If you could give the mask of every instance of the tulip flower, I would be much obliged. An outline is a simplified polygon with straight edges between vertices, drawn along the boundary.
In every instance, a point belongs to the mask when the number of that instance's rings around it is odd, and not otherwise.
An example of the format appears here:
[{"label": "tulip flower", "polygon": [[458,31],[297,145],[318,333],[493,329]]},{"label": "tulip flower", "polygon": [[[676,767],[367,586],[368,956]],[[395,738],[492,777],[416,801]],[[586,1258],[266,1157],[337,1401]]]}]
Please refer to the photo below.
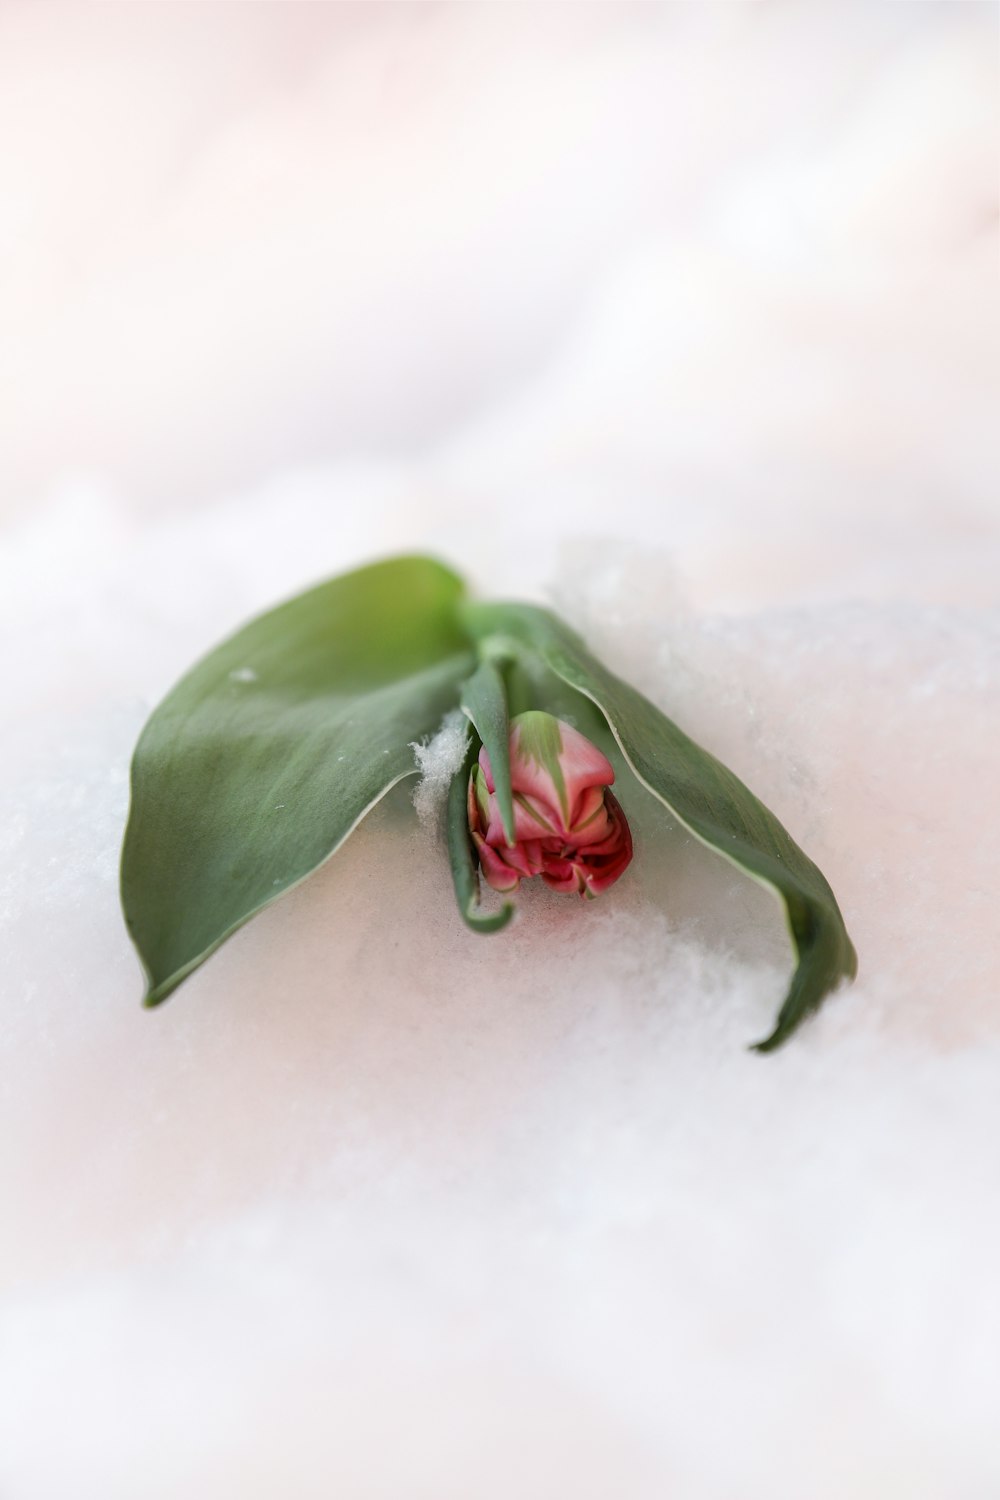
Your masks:
[{"label": "tulip flower", "polygon": [[498,892],[514,891],[521,879],[539,875],[550,888],[592,899],[617,881],[632,858],[632,837],[624,813],[609,789],[614,780],[614,770],[602,752],[575,728],[543,711],[522,713],[511,722],[509,746],[515,841],[509,844],[503,828],[489,756],[484,746],[471,771],[468,792],[469,826],[486,882]]}]

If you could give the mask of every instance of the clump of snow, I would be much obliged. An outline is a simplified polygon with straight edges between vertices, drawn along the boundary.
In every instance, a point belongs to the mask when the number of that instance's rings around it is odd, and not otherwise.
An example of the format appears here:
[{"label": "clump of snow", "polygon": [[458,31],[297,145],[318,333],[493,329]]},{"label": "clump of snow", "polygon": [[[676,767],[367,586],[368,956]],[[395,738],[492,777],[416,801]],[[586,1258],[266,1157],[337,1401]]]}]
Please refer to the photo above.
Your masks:
[{"label": "clump of snow", "polygon": [[433,833],[439,829],[442,810],[453,778],[463,763],[468,742],[469,726],[468,719],[460,709],[454,709],[447,714],[436,734],[424,744],[416,743],[412,746],[420,771],[420,778],[413,792],[412,800],[421,824]]},{"label": "clump of snow", "polygon": [[[85,10],[6,7],[0,28],[0,115],[21,148],[0,160],[9,257],[0,494],[17,504],[0,537],[2,1081],[0,1088],[0,1492],[6,1500],[270,1500],[271,1496],[534,1500],[986,1500],[1000,1494],[995,1392],[1000,1384],[1000,1030],[996,747],[1000,742],[1000,525],[996,454],[995,10],[977,6],[110,7],[96,28]],[[460,922],[435,812],[457,751],[457,719],[419,751],[425,780],[395,787],[324,868],[237,934],[159,1010],[146,1012],[115,889],[131,751],[148,711],[193,660],[249,616],[327,574],[402,549],[442,555],[485,592],[552,600],[598,651],[758,790],[830,878],[860,952],[860,977],[772,1058],[746,1051],[769,1028],[792,965],[783,923],[769,894],[692,841],[641,788],[619,779],[637,856],[613,891],[587,907],[527,882],[512,926],[483,938]]]}]

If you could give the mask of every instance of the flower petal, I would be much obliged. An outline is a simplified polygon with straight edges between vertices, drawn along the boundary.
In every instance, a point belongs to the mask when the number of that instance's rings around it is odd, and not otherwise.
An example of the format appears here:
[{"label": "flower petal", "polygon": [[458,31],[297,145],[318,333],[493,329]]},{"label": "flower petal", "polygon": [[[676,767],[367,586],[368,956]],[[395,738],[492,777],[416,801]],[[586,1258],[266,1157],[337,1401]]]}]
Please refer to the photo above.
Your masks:
[{"label": "flower petal", "polygon": [[582,794],[589,788],[614,783],[614,771],[604,754],[583,735],[566,723],[538,710],[516,716],[511,725],[511,773],[513,791],[527,794],[544,807],[552,809],[553,820],[563,832],[571,829]]},{"label": "flower petal", "polygon": [[594,786],[584,790],[580,798],[576,816],[566,840],[575,847],[580,848],[598,843],[607,837],[611,831],[613,825],[605,800],[606,793],[604,786]]},{"label": "flower petal", "polygon": [[473,838],[479,857],[483,875],[489,885],[494,889],[501,892],[509,892],[517,889],[521,875],[506,863],[498,851],[491,846],[478,833],[473,833]]},{"label": "flower petal", "polygon": [[554,857],[546,860],[542,875],[543,882],[552,889],[564,893],[572,893],[581,888],[576,865],[569,859]]},{"label": "flower petal", "polygon": [[514,792],[515,820],[515,831],[517,840],[556,837],[562,839],[563,833],[557,822],[553,822],[553,809],[546,804],[539,805],[537,799],[525,793]]}]

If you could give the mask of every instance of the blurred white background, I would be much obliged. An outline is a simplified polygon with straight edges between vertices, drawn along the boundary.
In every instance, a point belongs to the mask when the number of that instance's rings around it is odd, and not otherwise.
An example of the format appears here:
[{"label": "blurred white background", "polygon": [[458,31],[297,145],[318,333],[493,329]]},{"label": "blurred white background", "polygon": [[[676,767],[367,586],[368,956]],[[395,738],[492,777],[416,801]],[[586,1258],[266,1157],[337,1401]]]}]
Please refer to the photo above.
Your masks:
[{"label": "blurred white background", "polygon": [[[628,1497],[994,1500],[1000,1484],[990,1393],[1000,1386],[997,853],[1000,661],[998,9],[969,0],[760,0],[650,4],[7,3],[0,5],[0,607],[5,696],[2,902],[4,1079],[0,1486],[5,1500],[66,1496]],[[862,981],[771,1062],[744,1053],[780,997],[788,962],[769,907],[653,820],[633,885],[587,927],[539,897],[501,949],[458,932],[434,841],[407,821],[406,795],[374,817],[335,864],[238,938],[161,1012],[146,1016],[115,901],[128,757],[144,715],[197,653],[280,595],[378,554],[418,548],[450,558],[483,590],[552,596],[602,651],[758,788],[832,878],[862,955]]]},{"label": "blurred white background", "polygon": [[[320,474],[339,524],[366,513],[358,548],[458,526],[496,547],[521,526],[661,537],[696,574],[702,562],[740,595],[880,588],[879,563],[916,565],[922,592],[940,596],[939,533],[967,549],[961,595],[991,585],[980,544],[994,535],[996,475],[991,435],[997,361],[997,47],[995,7],[968,3],[771,3],[630,5],[7,4],[0,15],[1,496],[13,521],[88,483],[128,516],[163,516],[347,463],[380,471],[363,503]],[[815,516],[831,523],[817,549]]]}]

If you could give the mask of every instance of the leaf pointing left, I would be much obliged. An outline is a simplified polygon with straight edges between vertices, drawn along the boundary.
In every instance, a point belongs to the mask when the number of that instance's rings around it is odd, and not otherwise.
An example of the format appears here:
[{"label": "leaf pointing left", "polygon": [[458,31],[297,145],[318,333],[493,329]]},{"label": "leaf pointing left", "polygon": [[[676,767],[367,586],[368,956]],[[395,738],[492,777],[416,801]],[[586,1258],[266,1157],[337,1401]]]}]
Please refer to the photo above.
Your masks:
[{"label": "leaf pointing left", "polygon": [[139,739],[132,766],[132,798],[122,857],[121,888],[125,918],[148,978],[147,1006],[161,1002],[243,923],[306,877],[335,852],[366,813],[396,782],[417,770],[411,743],[434,732],[475,665],[475,654],[456,616],[464,585],[456,575],[431,559],[403,556],[329,580],[254,620],[198,663],[155,710]]}]

